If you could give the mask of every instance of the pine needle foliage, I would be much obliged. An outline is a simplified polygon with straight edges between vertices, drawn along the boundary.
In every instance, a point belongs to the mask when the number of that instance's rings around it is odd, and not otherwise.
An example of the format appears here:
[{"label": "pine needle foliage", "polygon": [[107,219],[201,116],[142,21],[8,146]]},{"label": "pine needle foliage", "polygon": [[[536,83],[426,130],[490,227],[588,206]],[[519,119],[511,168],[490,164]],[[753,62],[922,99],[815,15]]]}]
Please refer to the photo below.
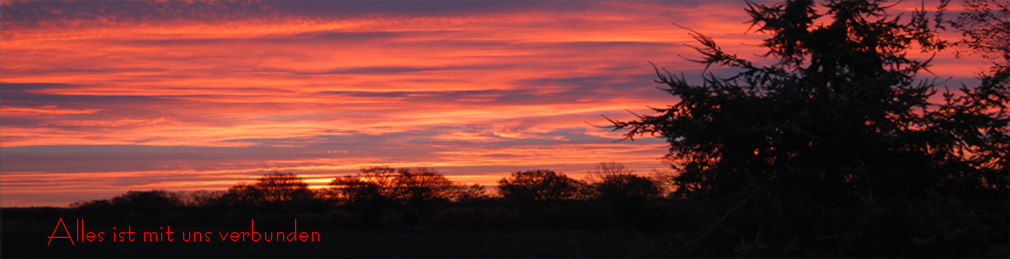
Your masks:
[{"label": "pine needle foliage", "polygon": [[[889,13],[886,1],[858,0],[834,0],[824,2],[820,13],[812,0],[793,0],[770,6],[748,2],[751,29],[770,36],[761,44],[772,64],[762,66],[722,50],[713,39],[690,29],[690,35],[700,43],[698,63],[742,71],[728,78],[705,73],[702,84],[691,84],[684,78],[656,68],[660,89],[680,99],[677,103],[630,121],[611,120],[614,131],[625,131],[626,140],[645,135],[665,138],[670,146],[666,158],[677,172],[675,195],[709,201],[713,222],[695,233],[693,241],[674,249],[694,256],[940,256],[1007,254],[1007,192],[1010,187],[1008,115],[1006,105],[1010,95],[1005,81],[985,77],[977,87],[962,86],[954,93],[928,74],[931,60],[910,59],[908,52],[938,53],[951,45],[936,33],[943,29],[946,0],[932,14],[923,9],[908,13]],[[978,223],[988,230],[962,236],[967,226],[952,226],[955,218]],[[894,247],[880,246],[882,240],[893,240]],[[941,226],[962,234],[932,230]],[[930,200],[950,201],[940,206]]]}]

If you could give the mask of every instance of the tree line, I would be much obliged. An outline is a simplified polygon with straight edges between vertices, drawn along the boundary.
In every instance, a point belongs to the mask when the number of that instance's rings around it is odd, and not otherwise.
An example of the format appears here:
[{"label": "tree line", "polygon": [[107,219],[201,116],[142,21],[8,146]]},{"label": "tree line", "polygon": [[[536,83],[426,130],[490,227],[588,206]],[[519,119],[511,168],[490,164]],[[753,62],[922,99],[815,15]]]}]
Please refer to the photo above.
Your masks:
[{"label": "tree line", "polygon": [[252,217],[265,220],[299,217],[300,221],[324,227],[341,228],[401,227],[416,226],[456,229],[552,228],[588,229],[641,228],[648,232],[672,230],[687,222],[656,223],[690,214],[679,211],[683,206],[674,206],[679,201],[666,198],[667,177],[660,173],[650,176],[638,175],[619,162],[598,163],[581,181],[562,173],[546,169],[517,171],[499,180],[496,191],[481,185],[455,183],[431,168],[393,168],[386,166],[365,167],[355,174],[335,177],[325,188],[312,189],[295,173],[275,171],[265,174],[252,183],[239,183],[225,190],[217,191],[170,192],[165,190],[133,191],[108,199],[74,202],[70,207],[95,218],[94,223],[127,223],[145,225],[173,224],[244,225]]}]

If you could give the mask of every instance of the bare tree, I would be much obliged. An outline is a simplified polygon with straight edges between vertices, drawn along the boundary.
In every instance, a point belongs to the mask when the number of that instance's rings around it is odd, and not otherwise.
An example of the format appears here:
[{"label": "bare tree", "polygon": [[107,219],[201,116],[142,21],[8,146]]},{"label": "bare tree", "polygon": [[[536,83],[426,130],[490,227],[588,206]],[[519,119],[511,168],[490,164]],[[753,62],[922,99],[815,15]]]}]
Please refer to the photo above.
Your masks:
[{"label": "bare tree", "polygon": [[263,193],[262,200],[266,202],[281,202],[295,200],[304,200],[312,198],[312,192],[308,189],[308,185],[296,175],[292,173],[283,173],[276,171],[267,174],[263,176],[255,183],[255,187]]},{"label": "bare tree", "polygon": [[387,166],[365,167],[357,175],[338,177],[331,182],[331,190],[339,200],[351,203],[359,203],[365,201],[376,201],[380,200],[395,201],[413,205],[419,205],[438,200],[449,200],[456,189],[452,182],[436,171],[428,168],[404,169],[397,170]]},{"label": "bare tree", "polygon": [[394,179],[395,192],[396,194],[395,198],[408,204],[420,206],[427,203],[439,200],[447,201],[451,198],[452,193],[455,189],[452,182],[447,179],[436,171],[428,168],[419,168],[415,169],[399,169]]},{"label": "bare tree", "polygon": [[587,174],[588,189],[586,193],[591,197],[597,199],[610,202],[614,204],[642,201],[657,197],[662,193],[662,183],[655,179],[643,176],[636,175],[633,170],[627,168],[624,164],[616,162],[602,162],[595,165],[594,169]]},{"label": "bare tree", "polygon": [[586,177],[588,182],[594,182],[601,181],[609,176],[626,175],[635,173],[634,171],[626,167],[624,164],[616,162],[610,161],[612,162],[601,162],[595,165],[594,164],[594,169],[589,171]]},{"label": "bare tree", "polygon": [[250,205],[265,205],[272,204],[274,205],[291,201],[305,201],[313,198],[314,194],[301,179],[292,173],[284,173],[277,171],[266,174],[261,177],[254,183],[250,184],[244,183],[240,183],[230,188],[221,195],[220,201],[225,204],[249,206]]}]

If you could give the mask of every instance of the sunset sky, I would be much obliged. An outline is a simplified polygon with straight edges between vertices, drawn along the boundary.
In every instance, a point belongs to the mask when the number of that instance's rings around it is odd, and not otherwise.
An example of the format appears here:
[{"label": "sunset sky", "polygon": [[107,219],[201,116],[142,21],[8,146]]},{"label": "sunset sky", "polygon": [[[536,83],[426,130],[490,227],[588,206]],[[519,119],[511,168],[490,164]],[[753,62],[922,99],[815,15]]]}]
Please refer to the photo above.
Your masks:
[{"label": "sunset sky", "polygon": [[[678,100],[658,90],[650,62],[699,84],[703,66],[678,57],[696,58],[688,32],[670,23],[689,27],[715,39],[726,50],[754,60],[764,51],[753,46],[767,35],[749,31],[743,1],[274,1],[263,2],[195,1],[4,1],[2,7],[2,105],[0,111],[2,146],[2,206],[65,206],[74,201],[107,198],[132,190],[163,189],[173,191],[225,188],[275,170],[297,173],[315,187],[323,186],[336,176],[353,173],[366,166],[432,167],[455,182],[490,184],[514,171],[540,168],[553,169],[579,178],[597,162],[618,161],[643,174],[667,168],[660,159],[667,151],[663,139],[646,137],[620,142],[620,133],[589,125],[609,125],[601,115],[624,120],[635,118],[628,111],[649,114],[648,106],[664,107]],[[949,51],[934,57],[933,75],[921,75],[925,79],[949,79],[948,86],[972,81],[973,74],[986,66],[983,60],[969,58],[955,59]],[[713,68],[708,71],[728,76],[732,71]]]}]

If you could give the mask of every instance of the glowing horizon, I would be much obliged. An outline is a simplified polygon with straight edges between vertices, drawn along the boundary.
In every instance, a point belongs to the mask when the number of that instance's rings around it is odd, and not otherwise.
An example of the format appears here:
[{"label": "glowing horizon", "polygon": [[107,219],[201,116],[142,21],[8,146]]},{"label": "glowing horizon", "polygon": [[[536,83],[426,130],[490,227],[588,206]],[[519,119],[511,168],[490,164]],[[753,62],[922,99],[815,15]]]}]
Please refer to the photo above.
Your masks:
[{"label": "glowing horizon", "polygon": [[[178,190],[223,189],[274,170],[297,173],[318,189],[336,176],[354,173],[365,166],[432,167],[455,182],[490,184],[514,171],[545,168],[578,177],[598,162],[617,161],[643,174],[667,167],[659,160],[668,151],[663,139],[645,137],[617,142],[621,135],[592,125],[608,125],[603,116],[624,120],[635,118],[628,111],[649,115],[649,107],[664,107],[677,99],[657,90],[650,62],[699,83],[704,66],[680,58],[698,56],[687,44],[695,44],[686,31],[670,24],[674,22],[716,39],[725,50],[744,56],[763,53],[755,47],[766,35],[748,31],[743,1],[577,2],[492,1],[488,2],[319,2],[209,2],[3,1],[2,60],[2,206],[64,206],[75,201],[108,198],[132,190]],[[952,77],[951,83],[970,81],[984,64],[976,59],[956,59],[948,52],[933,58],[938,78]],[[714,68],[708,71],[722,75],[731,72]]]}]

